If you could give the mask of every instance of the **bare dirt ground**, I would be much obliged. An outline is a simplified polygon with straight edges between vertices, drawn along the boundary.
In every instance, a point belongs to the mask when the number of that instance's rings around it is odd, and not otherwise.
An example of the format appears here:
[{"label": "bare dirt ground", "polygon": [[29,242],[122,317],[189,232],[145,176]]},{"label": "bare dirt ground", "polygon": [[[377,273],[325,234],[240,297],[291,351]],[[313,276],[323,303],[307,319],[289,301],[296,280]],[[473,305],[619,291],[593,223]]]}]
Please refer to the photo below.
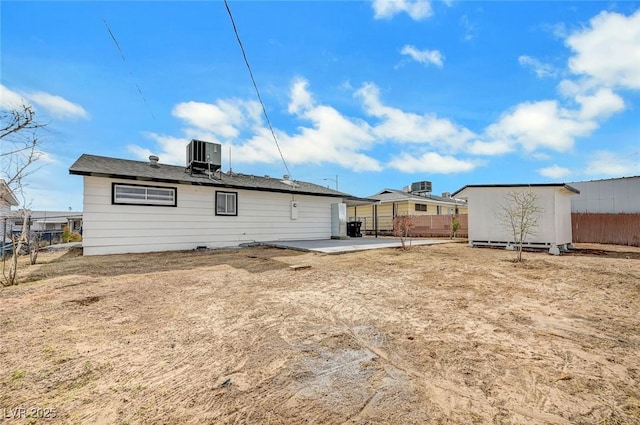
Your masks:
[{"label": "bare dirt ground", "polygon": [[[524,264],[513,264],[514,253],[495,249],[474,249],[459,243],[416,247],[407,253],[393,248],[329,256],[267,248],[94,257],[81,257],[77,251],[42,253],[38,265],[22,267],[23,284],[0,290],[0,422],[51,424],[123,424],[290,423],[401,424],[410,423],[467,424],[640,424],[640,248],[580,244],[578,253],[556,257],[541,253],[526,253]],[[52,409],[54,418],[36,418],[45,414],[32,408]],[[295,270],[290,265],[311,266]]]}]

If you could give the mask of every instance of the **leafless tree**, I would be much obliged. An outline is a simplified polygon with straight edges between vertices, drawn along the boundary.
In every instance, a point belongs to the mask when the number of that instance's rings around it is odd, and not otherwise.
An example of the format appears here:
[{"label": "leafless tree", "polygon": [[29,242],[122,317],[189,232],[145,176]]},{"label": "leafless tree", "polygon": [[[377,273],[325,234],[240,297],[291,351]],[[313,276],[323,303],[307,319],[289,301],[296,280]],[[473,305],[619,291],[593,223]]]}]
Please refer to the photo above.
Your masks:
[{"label": "leafless tree", "polygon": [[45,126],[35,120],[35,110],[29,105],[23,105],[14,109],[3,109],[0,113],[0,156],[2,176],[8,186],[13,190],[21,188],[21,180],[36,170],[28,169],[39,157],[37,130]]},{"label": "leafless tree", "polygon": [[538,204],[538,197],[536,193],[530,189],[520,191],[516,190],[508,192],[503,203],[500,207],[500,224],[512,235],[515,248],[517,252],[516,261],[521,263],[523,245],[530,236],[536,235],[541,215],[543,210]]},{"label": "leafless tree", "polygon": [[393,223],[393,230],[394,236],[400,238],[401,243],[403,250],[409,250],[411,247],[411,231],[415,225],[412,215],[399,215],[394,218]]},{"label": "leafless tree", "polygon": [[[24,178],[35,171],[32,165],[40,156],[37,131],[47,125],[36,122],[35,111],[32,106],[24,104],[18,107],[0,110],[0,169],[1,177],[12,192],[23,199]],[[3,286],[16,285],[17,271],[17,257],[22,249],[23,245],[28,244],[28,225],[29,214],[24,201],[21,217],[23,226],[20,235],[16,237],[11,237],[13,248],[12,257],[7,266],[6,259],[3,259],[2,276],[1,282]]]}]

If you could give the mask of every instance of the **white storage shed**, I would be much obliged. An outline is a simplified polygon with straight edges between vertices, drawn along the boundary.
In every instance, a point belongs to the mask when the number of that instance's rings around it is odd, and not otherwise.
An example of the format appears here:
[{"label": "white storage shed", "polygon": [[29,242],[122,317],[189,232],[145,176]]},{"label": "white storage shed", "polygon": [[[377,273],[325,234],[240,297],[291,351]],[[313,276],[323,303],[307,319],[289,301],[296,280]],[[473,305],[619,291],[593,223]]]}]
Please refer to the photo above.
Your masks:
[{"label": "white storage shed", "polygon": [[514,242],[512,233],[505,226],[501,217],[501,208],[507,201],[506,197],[510,192],[527,191],[532,191],[537,199],[537,206],[541,211],[539,215],[538,226],[534,234],[524,241],[524,246],[534,248],[548,248],[550,253],[558,254],[572,243],[571,208],[571,196],[580,192],[568,184],[496,184],[494,185],[467,185],[453,194],[457,198],[467,199],[468,205],[469,246],[511,246]]}]

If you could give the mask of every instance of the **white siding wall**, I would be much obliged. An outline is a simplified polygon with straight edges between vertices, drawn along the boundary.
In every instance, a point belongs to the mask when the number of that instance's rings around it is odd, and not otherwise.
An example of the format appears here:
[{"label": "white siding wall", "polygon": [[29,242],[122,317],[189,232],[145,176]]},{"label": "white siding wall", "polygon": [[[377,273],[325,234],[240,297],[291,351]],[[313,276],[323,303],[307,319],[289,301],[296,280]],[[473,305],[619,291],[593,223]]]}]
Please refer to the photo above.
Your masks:
[{"label": "white siding wall", "polygon": [[[505,204],[505,198],[508,192],[516,190],[526,190],[522,188],[487,187],[477,188],[467,188],[460,196],[467,197],[469,209],[469,241],[509,242],[513,240],[513,235],[501,224],[500,213],[500,206]],[[532,187],[531,189],[537,194],[539,207],[543,209],[536,234],[528,238],[528,243],[560,244],[571,243],[571,229],[570,192],[563,189],[551,187]]]},{"label": "white siding wall", "polygon": [[0,198],[0,216],[2,216],[2,217],[10,215],[11,211],[11,205],[7,203],[4,199]]},{"label": "white siding wall", "polygon": [[[298,220],[291,220],[291,194],[225,189],[220,190],[238,193],[238,216],[215,216],[215,188],[189,185],[168,184],[151,182],[136,182],[84,176],[84,201],[83,246],[85,255],[194,249],[199,246],[205,246],[209,248],[235,246],[245,242],[296,239],[328,239],[331,235],[331,203],[336,202],[336,198],[295,195],[298,207]],[[111,205],[111,182],[130,184],[134,183],[165,187],[177,187],[177,207],[125,205]]]},{"label": "white siding wall", "polygon": [[571,198],[572,212],[579,213],[608,213],[612,214],[621,213],[640,213],[640,177],[625,178],[571,183],[569,184],[582,192],[578,195]]}]

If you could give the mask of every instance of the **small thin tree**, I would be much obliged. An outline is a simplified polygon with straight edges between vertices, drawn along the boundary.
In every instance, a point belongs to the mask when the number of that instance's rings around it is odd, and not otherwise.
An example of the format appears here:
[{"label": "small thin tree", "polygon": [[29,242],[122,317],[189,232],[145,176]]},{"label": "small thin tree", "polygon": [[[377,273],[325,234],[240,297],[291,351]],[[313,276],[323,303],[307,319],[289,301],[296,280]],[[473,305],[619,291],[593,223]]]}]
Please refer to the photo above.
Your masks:
[{"label": "small thin tree", "polygon": [[457,232],[462,224],[460,222],[455,215],[451,217],[450,239],[456,238],[455,237],[457,236]]},{"label": "small thin tree", "polygon": [[393,220],[393,230],[394,236],[400,238],[401,244],[403,250],[409,250],[411,247],[411,231],[415,225],[412,215],[398,215]]},{"label": "small thin tree", "polygon": [[538,197],[536,193],[530,189],[519,191],[512,191],[508,192],[503,203],[500,207],[499,211],[501,224],[512,236],[517,254],[516,261],[522,262],[522,256],[523,245],[528,238],[537,234],[540,218],[543,210],[538,204]]},{"label": "small thin tree", "polygon": [[[32,106],[24,104],[18,107],[0,110],[0,168],[1,177],[8,188],[16,195],[23,195],[23,182],[25,177],[36,170],[31,166],[40,156],[37,134],[37,130],[47,125],[36,122],[35,111]],[[17,238],[12,238],[14,245],[12,257],[7,268],[6,261],[3,260],[1,285],[6,286],[17,284],[17,257],[20,253],[22,245],[28,243],[28,211],[25,203],[22,209],[22,232]]]}]

